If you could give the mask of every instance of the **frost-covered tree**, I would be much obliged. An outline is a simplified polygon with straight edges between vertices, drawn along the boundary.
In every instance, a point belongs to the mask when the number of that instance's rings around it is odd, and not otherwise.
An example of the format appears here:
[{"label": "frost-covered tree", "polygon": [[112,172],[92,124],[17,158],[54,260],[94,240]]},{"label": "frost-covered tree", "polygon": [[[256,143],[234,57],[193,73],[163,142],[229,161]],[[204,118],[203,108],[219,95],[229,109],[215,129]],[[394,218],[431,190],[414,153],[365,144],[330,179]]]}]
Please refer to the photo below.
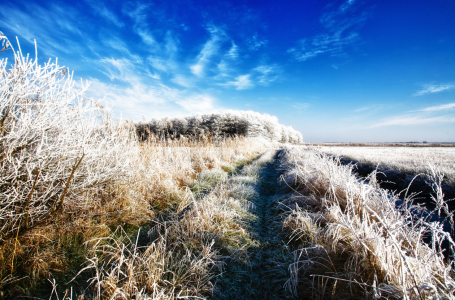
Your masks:
[{"label": "frost-covered tree", "polygon": [[154,120],[148,123],[135,124],[139,135],[144,141],[151,132],[159,137],[172,138],[178,138],[182,136],[199,138],[204,137],[210,137],[216,139],[232,136],[261,137],[271,141],[297,143],[302,142],[302,135],[291,127],[287,127],[279,123],[277,117],[250,111],[238,111],[232,110],[217,114],[196,115],[183,118],[175,118],[170,121],[166,119]]}]

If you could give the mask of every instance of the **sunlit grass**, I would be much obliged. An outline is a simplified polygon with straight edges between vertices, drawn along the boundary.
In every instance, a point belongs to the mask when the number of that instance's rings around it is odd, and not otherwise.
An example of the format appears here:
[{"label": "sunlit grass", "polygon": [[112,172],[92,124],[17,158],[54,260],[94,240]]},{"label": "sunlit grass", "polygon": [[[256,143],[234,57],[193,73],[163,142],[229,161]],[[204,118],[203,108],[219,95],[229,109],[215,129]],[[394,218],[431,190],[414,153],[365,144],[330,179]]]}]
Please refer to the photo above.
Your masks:
[{"label": "sunlit grass", "polygon": [[[286,171],[283,178],[286,185],[292,188],[292,193],[282,199],[286,217],[285,226],[289,231],[289,238],[296,248],[295,261],[290,267],[292,276],[288,283],[293,292],[318,298],[330,295],[335,298],[352,297],[364,297],[365,293],[377,297],[404,299],[425,299],[433,297],[444,299],[452,299],[455,286],[453,278],[452,261],[446,262],[440,247],[442,240],[451,238],[448,234],[442,231],[442,226],[423,216],[417,218],[411,207],[409,198],[403,207],[396,207],[397,197],[375,186],[372,177],[369,184],[360,181],[353,175],[352,166],[343,166],[335,160],[320,153],[296,148],[288,149],[281,162]],[[434,243],[428,244],[423,241],[425,235],[431,236]]]}]

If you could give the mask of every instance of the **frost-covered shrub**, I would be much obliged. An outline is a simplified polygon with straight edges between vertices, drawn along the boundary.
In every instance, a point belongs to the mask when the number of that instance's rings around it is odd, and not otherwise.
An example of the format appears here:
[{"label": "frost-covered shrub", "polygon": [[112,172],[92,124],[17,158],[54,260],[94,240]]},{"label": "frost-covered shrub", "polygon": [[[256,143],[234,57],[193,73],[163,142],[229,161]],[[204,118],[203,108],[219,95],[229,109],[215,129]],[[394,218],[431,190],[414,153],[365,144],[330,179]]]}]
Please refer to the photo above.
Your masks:
[{"label": "frost-covered shrub", "polygon": [[287,127],[279,123],[277,117],[250,111],[237,111],[232,110],[217,114],[198,115],[182,118],[154,120],[148,123],[140,123],[136,125],[138,133],[142,140],[146,140],[150,133],[162,138],[180,138],[181,136],[190,137],[211,137],[216,139],[233,136],[258,137],[262,137],[272,141],[287,143],[298,143],[302,142],[302,134],[291,127]]},{"label": "frost-covered shrub", "polygon": [[[128,172],[129,153],[136,150],[131,141],[135,138],[133,128],[112,121],[106,111],[98,103],[82,98],[83,89],[75,89],[72,77],[67,71],[50,61],[42,65],[38,64],[37,58],[24,57],[19,46],[19,51],[14,51],[14,62],[8,70],[6,58],[0,60],[0,239],[19,235],[28,229],[52,221],[68,208],[76,209],[85,206],[89,198],[86,194],[90,189],[122,176]],[[0,38],[7,41],[1,32]]]}]

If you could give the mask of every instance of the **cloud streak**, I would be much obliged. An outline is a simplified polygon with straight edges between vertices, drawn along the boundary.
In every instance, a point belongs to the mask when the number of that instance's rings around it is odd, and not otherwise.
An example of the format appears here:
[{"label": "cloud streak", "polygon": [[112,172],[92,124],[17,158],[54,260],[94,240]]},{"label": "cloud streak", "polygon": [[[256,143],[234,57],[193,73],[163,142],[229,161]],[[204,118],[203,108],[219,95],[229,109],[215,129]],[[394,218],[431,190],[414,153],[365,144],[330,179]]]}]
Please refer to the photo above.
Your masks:
[{"label": "cloud streak", "polygon": [[297,46],[286,50],[295,60],[302,62],[323,54],[329,54],[332,56],[346,56],[345,50],[347,46],[353,45],[360,40],[360,35],[355,31],[361,27],[367,18],[368,12],[365,10],[359,12],[360,8],[356,5],[354,0],[348,0],[337,8],[331,4],[326,7],[326,12],[324,12],[320,19],[320,23],[325,29],[325,33],[309,38],[303,38],[297,42]]},{"label": "cloud streak", "polygon": [[210,38],[204,45],[197,58],[197,62],[190,67],[192,73],[201,78],[204,74],[205,70],[213,57],[218,54],[222,42],[226,40],[226,36],[224,32],[220,29],[214,26],[210,26],[206,29],[210,32]]},{"label": "cloud streak", "polygon": [[274,64],[275,65],[261,65],[253,69],[253,73],[255,73],[258,84],[262,85],[267,86],[278,79],[280,75],[281,71],[280,67],[278,65]]},{"label": "cloud streak", "polygon": [[310,107],[310,103],[295,103],[290,106],[298,110],[305,110],[309,108]]},{"label": "cloud streak", "polygon": [[[44,52],[48,58],[49,56],[56,57],[75,52],[84,53],[87,48],[76,41],[83,38],[81,31],[84,26],[76,26],[78,20],[83,18],[77,11],[70,7],[53,5],[46,9],[40,6],[32,4],[27,4],[27,11],[33,11],[33,16],[18,7],[13,6],[8,4],[0,5],[0,27],[8,29],[16,34],[22,43],[24,39],[33,44],[36,38],[40,55]],[[9,37],[14,45],[14,40]]]},{"label": "cloud streak", "polygon": [[251,75],[249,74],[245,74],[247,75],[243,75],[239,76],[233,81],[228,82],[222,85],[230,86],[234,86],[236,90],[243,90],[248,89],[254,87],[254,85],[251,80],[250,77]]},{"label": "cloud streak", "polygon": [[362,107],[359,108],[354,110],[355,113],[366,112],[364,113],[369,113],[377,110],[382,108],[382,106],[378,105],[371,105]]},{"label": "cloud streak", "polygon": [[106,20],[108,21],[119,28],[124,27],[124,23],[119,19],[113,11],[109,10],[107,6],[103,3],[100,1],[86,1],[87,4],[92,7],[94,11],[95,11]]},{"label": "cloud streak", "polygon": [[431,83],[427,83],[429,84],[423,84],[423,89],[415,93],[413,96],[420,96],[428,94],[436,93],[455,88],[455,83],[437,84]]},{"label": "cloud streak", "polygon": [[425,108],[420,111],[431,112],[438,111],[449,110],[455,108],[455,103],[448,103],[450,104],[446,104],[435,106]]},{"label": "cloud streak", "polygon": [[370,128],[375,128],[380,127],[397,125],[402,126],[420,125],[424,124],[443,123],[455,123],[455,117],[449,116],[444,116],[430,117],[418,115],[402,115],[386,119],[374,125],[370,126]]},{"label": "cloud streak", "polygon": [[431,106],[417,111],[412,111],[399,115],[384,119],[375,124],[372,125],[368,128],[375,128],[387,126],[408,126],[428,124],[447,123],[455,123],[455,118],[453,115],[441,114],[446,112],[448,110],[455,108],[455,103],[449,103],[435,106]]}]

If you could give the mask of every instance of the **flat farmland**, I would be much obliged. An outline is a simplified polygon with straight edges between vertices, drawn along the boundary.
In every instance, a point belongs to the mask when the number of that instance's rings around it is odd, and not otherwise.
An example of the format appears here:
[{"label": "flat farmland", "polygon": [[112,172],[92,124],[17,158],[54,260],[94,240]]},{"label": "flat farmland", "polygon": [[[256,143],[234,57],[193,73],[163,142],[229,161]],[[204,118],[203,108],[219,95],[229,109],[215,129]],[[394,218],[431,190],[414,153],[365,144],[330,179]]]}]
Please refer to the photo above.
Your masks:
[{"label": "flat farmland", "polygon": [[390,169],[402,172],[411,173],[420,173],[431,174],[432,170],[443,174],[446,180],[453,183],[455,180],[455,147],[420,147],[366,146],[316,146],[317,150],[321,152],[346,158],[357,161],[363,164],[370,164],[386,169]]}]

